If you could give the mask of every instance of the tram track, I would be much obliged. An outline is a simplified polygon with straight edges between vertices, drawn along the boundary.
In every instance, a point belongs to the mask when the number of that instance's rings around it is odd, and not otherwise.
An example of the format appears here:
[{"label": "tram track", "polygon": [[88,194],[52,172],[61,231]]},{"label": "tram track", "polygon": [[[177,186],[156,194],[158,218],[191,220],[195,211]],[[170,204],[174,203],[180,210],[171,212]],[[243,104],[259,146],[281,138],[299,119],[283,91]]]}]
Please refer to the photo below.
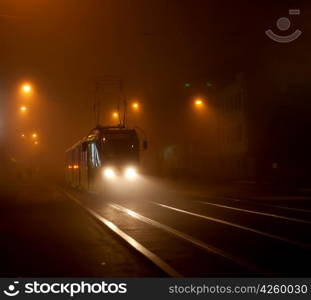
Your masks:
[{"label": "tram track", "polygon": [[[231,196],[222,197],[216,196],[218,197],[213,197],[216,199],[233,202],[238,203],[252,204],[261,207],[271,208],[283,211],[293,212],[304,213],[309,215],[311,214],[311,210],[309,209],[299,208],[291,206],[286,206],[274,204],[270,204],[260,201],[252,199],[243,198],[229,197]],[[205,198],[212,198],[210,197],[202,197]],[[199,202],[203,202],[205,201],[201,201]]]},{"label": "tram track", "polygon": [[[192,207],[194,211],[186,208],[182,209],[178,206],[185,206],[186,203],[179,202],[180,205],[147,200],[141,201],[107,198],[100,205],[101,197],[82,197],[78,194],[65,190],[65,194],[80,205],[99,222],[113,232],[129,246],[169,276],[173,277],[194,276],[207,276],[215,273],[219,265],[220,274],[228,274],[227,270],[237,269],[240,274],[262,275],[269,276],[282,269],[279,258],[270,269],[270,265],[252,254],[248,255],[242,247],[232,248],[228,243],[223,243],[215,240],[214,233],[218,232],[228,237],[232,241],[243,242],[245,238],[252,240],[258,246],[268,243],[266,250],[272,245],[276,245],[281,249],[286,248],[287,253],[292,253],[290,249],[295,249],[304,253],[310,249],[310,244],[270,232],[269,228],[265,231],[257,229],[249,224],[243,225],[236,219],[237,223],[225,220],[225,214],[220,218],[195,212],[198,208]],[[198,201],[193,201],[192,203],[233,212],[256,216],[281,222],[305,225],[309,225],[308,220],[290,218],[282,215],[214,203],[205,203]],[[187,267],[183,266],[184,262],[180,259],[179,255],[184,255],[189,261]],[[197,225],[208,230],[210,234],[204,235]],[[195,225],[191,230],[181,224],[183,223]],[[195,271],[195,265],[199,265],[199,272]],[[256,251],[255,245],[251,251]],[[199,253],[197,258],[194,252]],[[204,261],[201,266],[200,259]]]},{"label": "tram track", "polygon": [[279,214],[262,212],[257,210],[245,209],[240,208],[232,206],[215,203],[210,202],[206,201],[198,201],[198,203],[205,205],[213,206],[230,210],[232,210],[256,215],[269,217],[283,220],[310,225],[311,225],[311,221],[306,220],[298,218],[294,218],[285,216]]},{"label": "tram track", "polygon": [[[208,254],[215,256],[228,261],[231,264],[236,265],[250,273],[254,274],[268,274],[268,271],[261,268],[252,263],[242,259],[227,252],[215,247],[192,236],[149,218],[145,217],[134,211],[113,202],[108,205],[115,210],[129,217],[134,218],[140,222],[147,224],[160,230],[172,236],[185,242],[191,247],[199,248]],[[85,205],[75,196],[66,190],[62,192],[69,198],[74,201],[90,214],[94,218],[112,231],[120,238],[127,243],[129,247],[131,247],[146,258],[152,263],[162,270],[166,274],[171,277],[183,277],[183,274],[177,270],[163,259],[143,245],[138,241],[122,230],[114,223],[112,221],[105,218],[99,213]]]},{"label": "tram track", "polygon": [[307,243],[303,243],[280,236],[261,231],[247,226],[243,226],[235,223],[230,222],[217,218],[210,217],[205,215],[199,214],[185,210],[170,206],[158,203],[155,203],[155,205],[181,213],[190,215],[196,217],[219,223],[233,227],[246,231],[247,231],[260,235],[276,240],[297,246],[299,247],[311,249],[311,244]]},{"label": "tram track", "polygon": [[112,222],[108,220],[102,216],[94,210],[86,206],[76,197],[68,192],[63,190],[62,192],[68,197],[84,209],[95,219],[100,223],[110,230],[115,234],[128,245],[153,264],[161,270],[166,274],[171,277],[183,277],[183,275],[181,274],[159,257],[156,254],[149,250],[136,240],[127,234]]},{"label": "tram track", "polygon": [[189,243],[196,247],[203,249],[205,251],[215,255],[220,256],[226,259],[251,271],[259,273],[265,272],[255,265],[231,254],[204,242],[190,235],[180,231],[161,223],[154,220],[146,217],[134,211],[117,204],[113,203],[114,204],[110,204],[111,207],[128,215],[140,221],[153,226],[162,230]]}]

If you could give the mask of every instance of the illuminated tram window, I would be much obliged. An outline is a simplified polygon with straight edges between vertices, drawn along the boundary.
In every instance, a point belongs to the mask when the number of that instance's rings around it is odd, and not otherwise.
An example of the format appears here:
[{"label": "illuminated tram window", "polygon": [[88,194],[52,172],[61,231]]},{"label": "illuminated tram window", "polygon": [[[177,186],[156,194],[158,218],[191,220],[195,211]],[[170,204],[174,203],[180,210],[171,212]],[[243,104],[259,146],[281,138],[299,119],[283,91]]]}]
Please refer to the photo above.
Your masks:
[{"label": "illuminated tram window", "polygon": [[99,155],[98,150],[95,143],[91,143],[90,145],[89,143],[90,151],[90,160],[93,167],[100,167],[101,165],[101,161]]}]

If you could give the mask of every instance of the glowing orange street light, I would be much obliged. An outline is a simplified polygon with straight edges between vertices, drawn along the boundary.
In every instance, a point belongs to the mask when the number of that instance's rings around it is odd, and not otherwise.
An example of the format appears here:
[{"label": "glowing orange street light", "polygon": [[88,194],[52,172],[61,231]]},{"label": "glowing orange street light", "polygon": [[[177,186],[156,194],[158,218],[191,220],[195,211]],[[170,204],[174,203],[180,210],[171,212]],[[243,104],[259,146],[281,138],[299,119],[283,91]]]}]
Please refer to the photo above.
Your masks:
[{"label": "glowing orange street light", "polygon": [[27,84],[24,84],[22,87],[22,92],[25,94],[29,94],[32,90],[32,89],[31,85]]},{"label": "glowing orange street light", "polygon": [[21,134],[21,137],[24,138],[25,138],[25,134]]},{"label": "glowing orange street light", "polygon": [[133,110],[138,111],[140,107],[140,106],[138,102],[134,102],[132,105]]},{"label": "glowing orange street light", "polygon": [[195,104],[198,108],[199,107],[203,106],[204,103],[202,99],[199,98],[195,100]]},{"label": "glowing orange street light", "polygon": [[23,112],[27,111],[27,107],[26,106],[22,106],[21,105],[20,110]]},{"label": "glowing orange street light", "polygon": [[32,136],[32,138],[36,139],[38,137],[37,133],[33,133]]},{"label": "glowing orange street light", "polygon": [[119,113],[117,112],[113,112],[112,116],[115,120],[116,119],[119,117]]}]

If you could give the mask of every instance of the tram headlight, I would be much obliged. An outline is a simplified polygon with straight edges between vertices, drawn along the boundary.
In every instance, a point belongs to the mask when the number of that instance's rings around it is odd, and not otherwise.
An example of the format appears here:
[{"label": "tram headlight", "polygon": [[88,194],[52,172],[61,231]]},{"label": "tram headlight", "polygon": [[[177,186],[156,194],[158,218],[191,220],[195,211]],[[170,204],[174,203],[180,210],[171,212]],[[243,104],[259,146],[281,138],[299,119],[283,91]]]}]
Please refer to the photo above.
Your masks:
[{"label": "tram headlight", "polygon": [[103,172],[105,178],[110,179],[112,179],[116,177],[115,171],[111,168],[105,168]]},{"label": "tram headlight", "polygon": [[136,169],[132,167],[128,167],[127,169],[126,167],[124,174],[127,179],[134,179],[136,178],[138,174],[137,175],[137,171]]}]

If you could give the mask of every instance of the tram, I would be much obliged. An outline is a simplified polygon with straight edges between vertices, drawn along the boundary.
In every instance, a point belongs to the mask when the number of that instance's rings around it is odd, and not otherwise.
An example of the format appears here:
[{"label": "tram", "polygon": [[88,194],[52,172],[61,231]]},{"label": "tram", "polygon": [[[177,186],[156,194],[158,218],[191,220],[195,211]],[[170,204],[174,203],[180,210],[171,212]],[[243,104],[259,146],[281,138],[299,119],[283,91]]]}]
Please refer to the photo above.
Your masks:
[{"label": "tram", "polygon": [[66,150],[66,181],[70,186],[84,190],[94,190],[98,182],[103,180],[110,181],[122,178],[126,180],[136,180],[139,171],[140,153],[140,149],[147,149],[147,141],[143,141],[142,145],[140,145],[139,137],[136,129],[129,129],[121,126],[113,127],[98,126],[92,129],[88,135]]}]

